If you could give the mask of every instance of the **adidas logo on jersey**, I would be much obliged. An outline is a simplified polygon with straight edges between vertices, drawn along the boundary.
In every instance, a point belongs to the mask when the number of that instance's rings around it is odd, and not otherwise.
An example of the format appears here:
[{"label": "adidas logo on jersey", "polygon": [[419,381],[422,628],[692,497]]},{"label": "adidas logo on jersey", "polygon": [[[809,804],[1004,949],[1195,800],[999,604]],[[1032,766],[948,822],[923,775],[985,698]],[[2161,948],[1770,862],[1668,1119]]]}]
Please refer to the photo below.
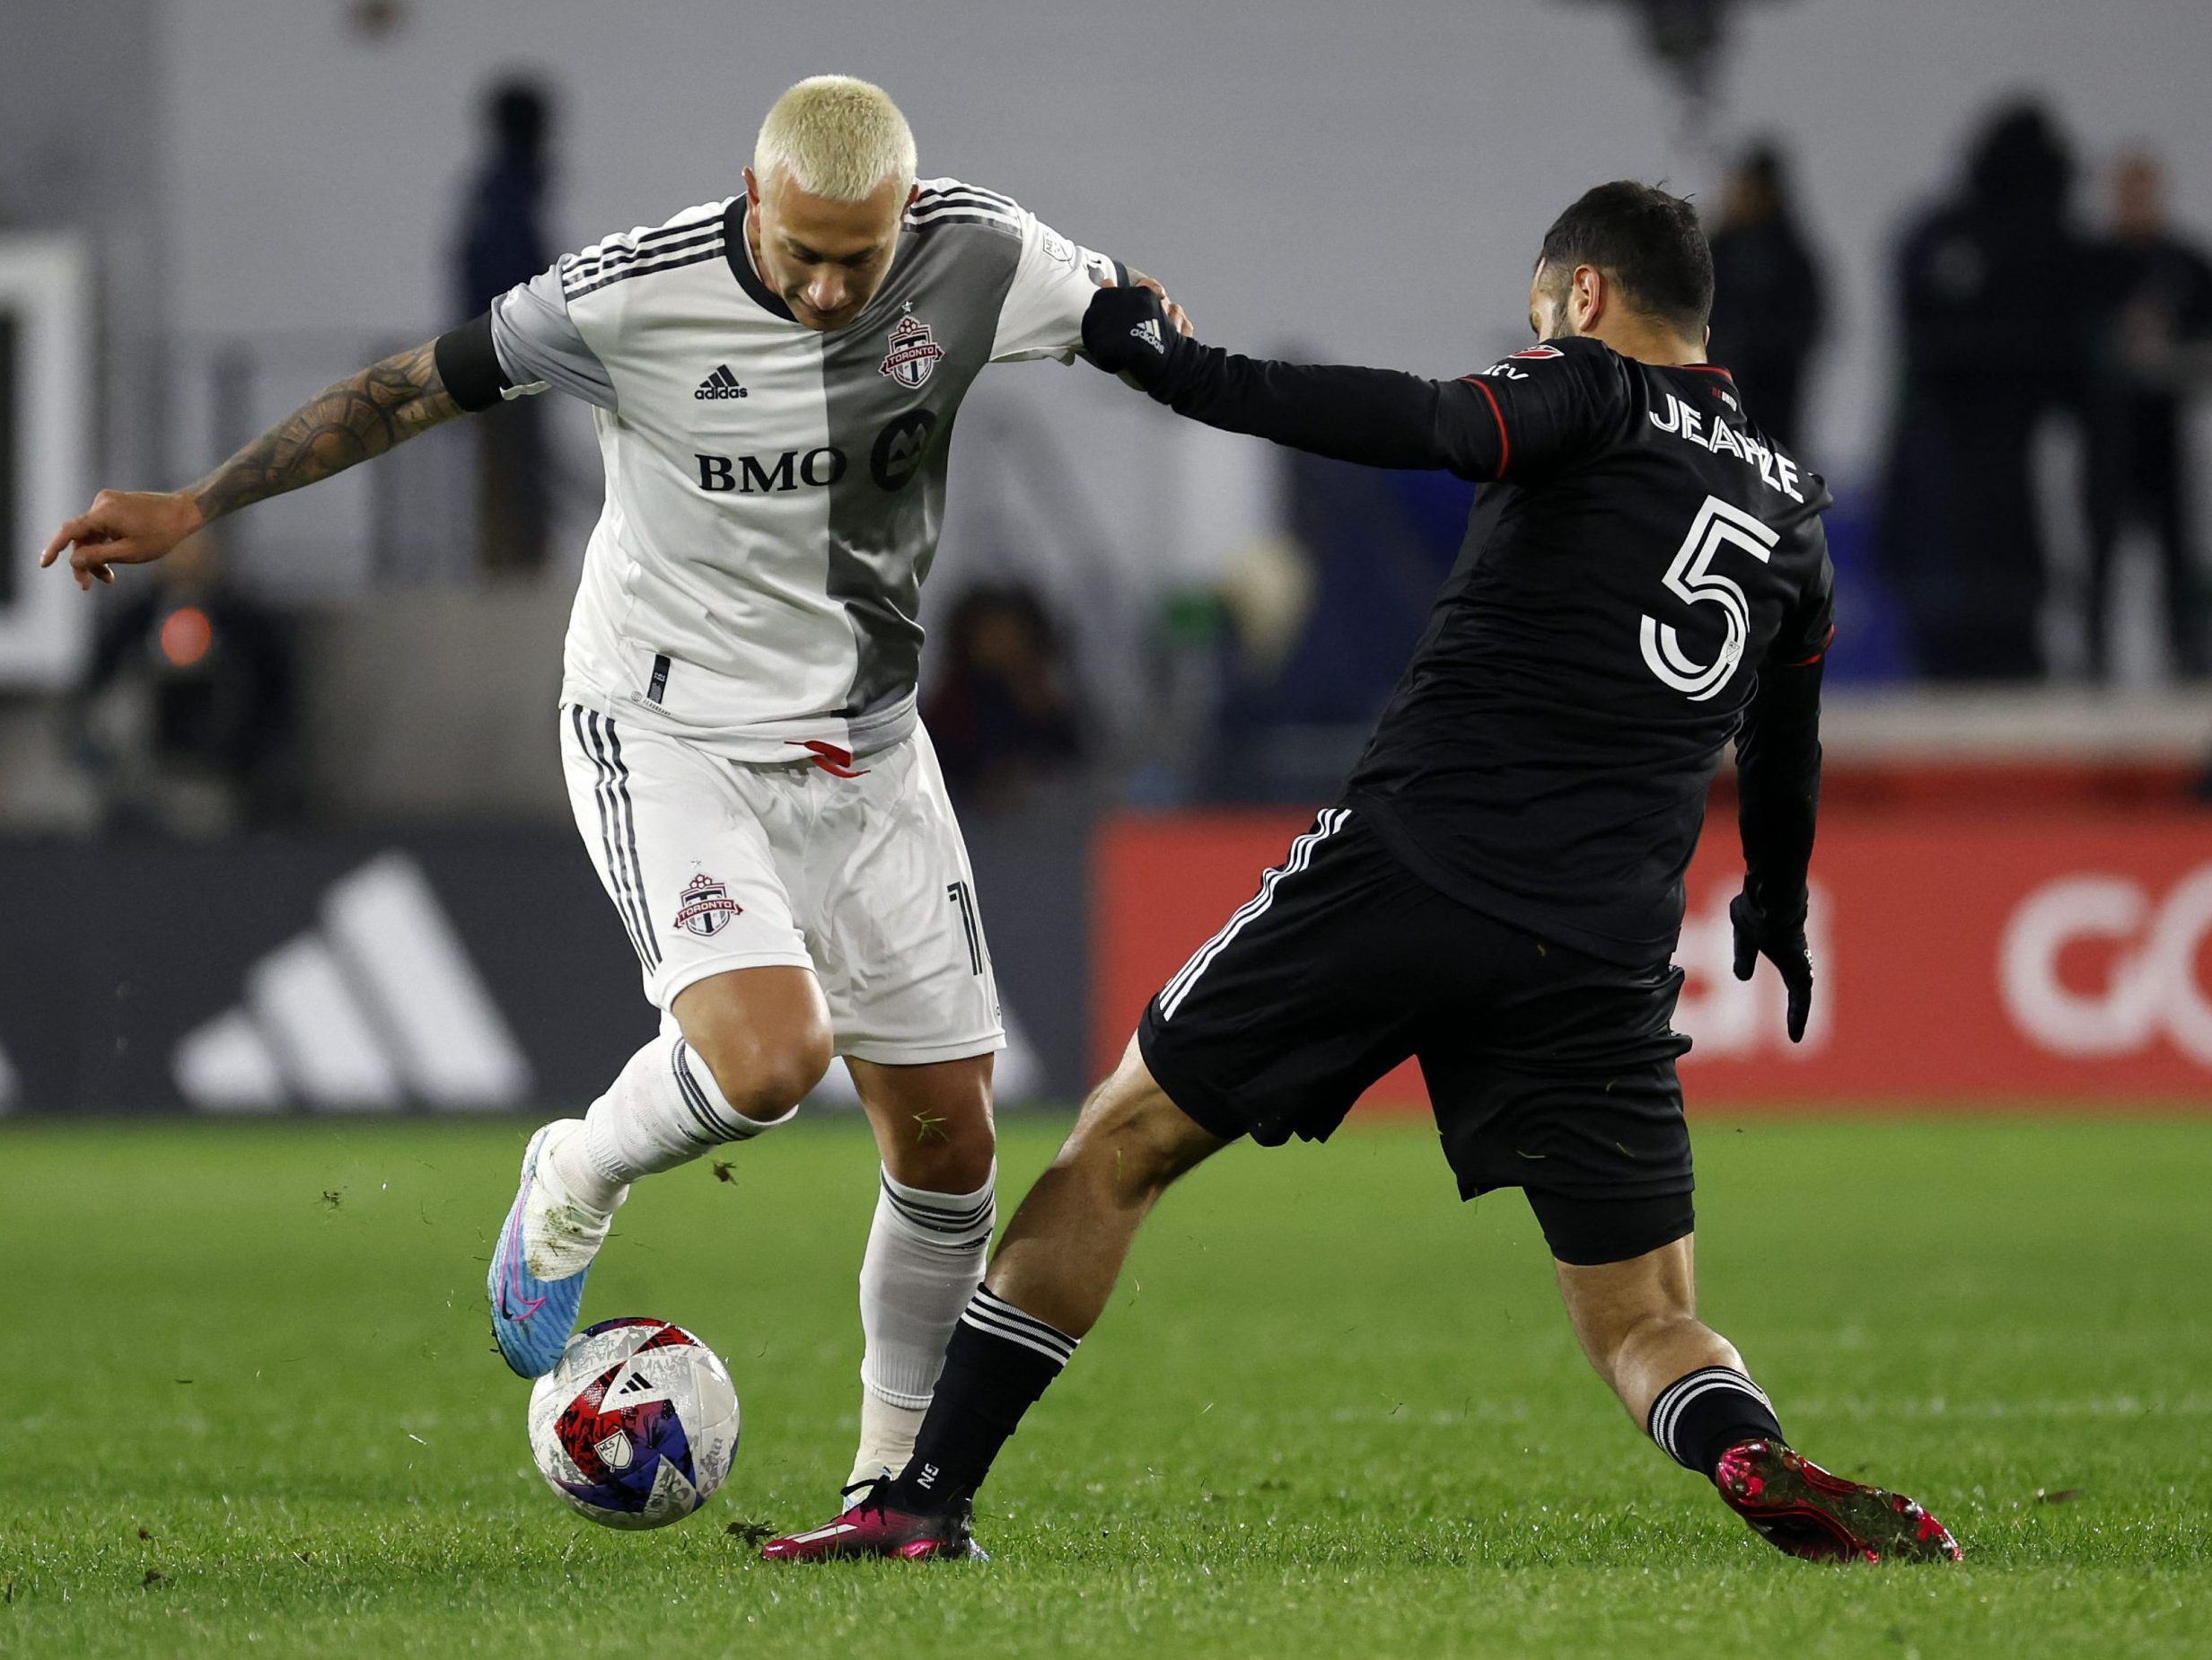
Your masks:
[{"label": "adidas logo on jersey", "polygon": [[1133,337],[1142,340],[1156,351],[1163,350],[1163,336],[1157,321],[1149,319],[1143,323],[1133,328],[1130,331]]},{"label": "adidas logo on jersey", "polygon": [[704,400],[742,399],[750,396],[749,390],[741,383],[726,364],[720,364],[700,383],[694,394],[696,400]]}]

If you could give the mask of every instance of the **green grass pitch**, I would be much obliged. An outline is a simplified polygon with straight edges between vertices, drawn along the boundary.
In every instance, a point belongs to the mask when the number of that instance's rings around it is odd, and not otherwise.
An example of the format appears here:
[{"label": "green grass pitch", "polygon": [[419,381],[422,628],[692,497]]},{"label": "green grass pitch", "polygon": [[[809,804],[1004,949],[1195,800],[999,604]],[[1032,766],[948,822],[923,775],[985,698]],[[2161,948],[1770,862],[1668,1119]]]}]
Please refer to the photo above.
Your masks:
[{"label": "green grass pitch", "polygon": [[[852,1277],[873,1200],[873,1157],[854,1124],[803,1126],[642,1188],[594,1276],[585,1317],[647,1313],[688,1323],[727,1355],[745,1403],[746,1439],[730,1484],[699,1516],[656,1534],[614,1535],[568,1515],[531,1472],[521,1431],[525,1392],[490,1353],[480,1298],[487,1244],[508,1202],[522,1128],[478,1123],[1,1126],[0,1655],[1115,1655],[1881,1656],[2212,1653],[2212,1119],[1721,1120],[1699,1125],[1705,1313],[1744,1348],[1797,1444],[1845,1472],[1871,1471],[1928,1501],[1970,1550],[1963,1569],[1824,1570],[1778,1558],[1628,1427],[1571,1348],[1536,1232],[1517,1194],[1458,1206],[1430,1135],[1412,1124],[1351,1129],[1328,1148],[1233,1149],[1170,1197],[1142,1239],[1121,1298],[1003,1462],[980,1506],[993,1564],[765,1568],[730,1527],[824,1520],[853,1438],[857,1345]],[[1009,1122],[1002,1185],[1016,1197],[1058,1141],[1058,1120]]]}]

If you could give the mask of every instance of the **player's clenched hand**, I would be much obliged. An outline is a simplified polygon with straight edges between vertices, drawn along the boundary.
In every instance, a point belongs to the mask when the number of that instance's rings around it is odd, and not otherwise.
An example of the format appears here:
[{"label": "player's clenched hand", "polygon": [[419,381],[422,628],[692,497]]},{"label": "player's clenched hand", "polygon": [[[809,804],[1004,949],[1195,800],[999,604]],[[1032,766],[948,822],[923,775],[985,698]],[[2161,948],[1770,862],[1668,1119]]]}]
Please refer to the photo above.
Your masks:
[{"label": "player's clenched hand", "polygon": [[1166,320],[1182,338],[1195,338],[1195,328],[1184,309],[1169,295],[1162,284],[1155,278],[1131,267],[1128,272],[1133,285],[1151,289],[1159,295],[1163,304]]},{"label": "player's clenched hand", "polygon": [[1166,304],[1157,287],[1133,283],[1131,286],[1100,289],[1093,295],[1084,319],[1083,336],[1084,353],[1098,367],[1126,376],[1148,391],[1156,389],[1165,378],[1181,338],[1167,312]]},{"label": "player's clenched hand", "polygon": [[1805,929],[1805,911],[1802,903],[1789,915],[1769,914],[1754,904],[1748,893],[1739,893],[1730,904],[1729,914],[1734,934],[1734,972],[1738,980],[1751,980],[1759,957],[1763,955],[1775,964],[1787,991],[1786,1029],[1792,1043],[1802,1041],[1810,1011],[1813,978]]},{"label": "player's clenched hand", "polygon": [[87,513],[63,524],[43,550],[40,567],[49,567],[74,544],[68,564],[81,589],[89,590],[93,581],[114,583],[113,565],[157,561],[203,524],[198,503],[185,492],[99,492]]}]

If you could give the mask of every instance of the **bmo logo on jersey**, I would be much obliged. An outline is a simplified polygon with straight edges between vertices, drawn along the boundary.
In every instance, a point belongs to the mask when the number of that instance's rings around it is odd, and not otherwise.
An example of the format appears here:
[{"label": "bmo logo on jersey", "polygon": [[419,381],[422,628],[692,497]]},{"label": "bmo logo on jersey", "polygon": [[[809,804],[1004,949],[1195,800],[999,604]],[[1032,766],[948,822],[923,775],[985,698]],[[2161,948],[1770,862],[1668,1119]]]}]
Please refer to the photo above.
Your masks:
[{"label": "bmo logo on jersey", "polygon": [[803,486],[823,487],[835,484],[847,470],[847,459],[843,451],[828,445],[805,452],[786,451],[769,461],[752,455],[732,457],[695,452],[700,489],[708,493],[764,494],[795,491]]}]

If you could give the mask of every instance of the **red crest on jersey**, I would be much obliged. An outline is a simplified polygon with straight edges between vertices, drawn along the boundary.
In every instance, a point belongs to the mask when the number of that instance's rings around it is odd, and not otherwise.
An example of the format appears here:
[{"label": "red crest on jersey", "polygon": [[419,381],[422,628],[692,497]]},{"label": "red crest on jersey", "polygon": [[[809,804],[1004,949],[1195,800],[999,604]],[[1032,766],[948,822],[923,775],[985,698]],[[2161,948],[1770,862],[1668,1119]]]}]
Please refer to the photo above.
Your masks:
[{"label": "red crest on jersey", "polygon": [[880,373],[910,387],[918,387],[930,377],[937,361],[946,356],[945,350],[935,343],[931,326],[910,314],[902,317],[891,334],[891,349],[880,365]]},{"label": "red crest on jersey", "polygon": [[730,898],[725,886],[702,872],[696,874],[681,891],[674,925],[703,937],[714,935],[742,911],[742,906]]}]

